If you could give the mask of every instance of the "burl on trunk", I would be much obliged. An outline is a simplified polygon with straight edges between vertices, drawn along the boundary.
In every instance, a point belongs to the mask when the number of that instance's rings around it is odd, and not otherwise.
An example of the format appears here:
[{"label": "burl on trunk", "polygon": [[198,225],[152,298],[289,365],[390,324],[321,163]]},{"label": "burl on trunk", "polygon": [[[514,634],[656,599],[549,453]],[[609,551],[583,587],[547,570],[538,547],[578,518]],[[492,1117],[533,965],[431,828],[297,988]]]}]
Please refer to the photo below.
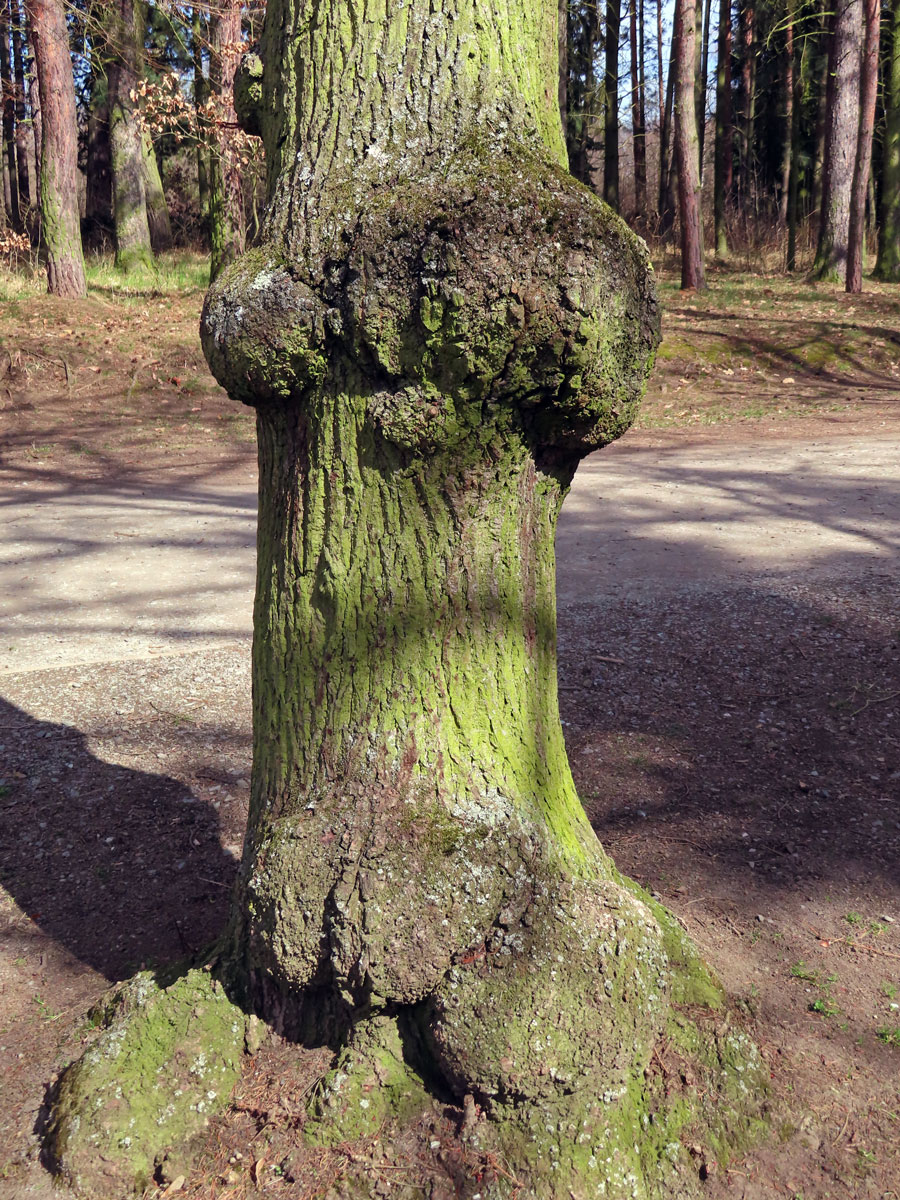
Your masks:
[{"label": "burl on trunk", "polygon": [[[163,1153],[203,1124],[181,1096],[197,1093],[204,1111],[223,1101],[237,1068],[248,1012],[263,1018],[282,1037],[332,1045],[336,1055],[305,1136],[352,1137],[429,1105],[434,1094],[483,1106],[477,1137],[506,1156],[535,1197],[690,1195],[697,1173],[680,1135],[720,1148],[748,1130],[761,1070],[751,1043],[727,1023],[722,995],[670,915],[616,872],[586,821],[567,764],[556,695],[554,533],[560,505],[580,458],[621,434],[633,419],[658,342],[658,311],[645,247],[608,208],[566,174],[557,97],[557,0],[360,0],[356,3],[269,0],[261,57],[246,61],[238,83],[239,113],[266,141],[271,196],[263,243],[225,271],[206,298],[201,334],[212,370],[234,398],[257,407],[261,496],[254,648],[254,762],[250,820],[232,919],[212,967],[123,1002],[94,1051],[63,1079],[52,1140],[61,1168],[82,1187],[105,1186],[88,1150],[128,1136],[127,1170],[149,1174]],[[703,1092],[677,1091],[650,1063],[663,1038],[699,1064]],[[140,1138],[122,1132],[137,1103],[120,1083],[123,1054],[137,1073],[158,1082],[141,1095]],[[192,1007],[202,1013],[142,1056],[140,1035]],[[176,1102],[159,1083],[160,1069],[186,1080]],[[512,1184],[500,1176],[481,1194],[508,1195]],[[207,1045],[199,1076],[186,1066]]]}]

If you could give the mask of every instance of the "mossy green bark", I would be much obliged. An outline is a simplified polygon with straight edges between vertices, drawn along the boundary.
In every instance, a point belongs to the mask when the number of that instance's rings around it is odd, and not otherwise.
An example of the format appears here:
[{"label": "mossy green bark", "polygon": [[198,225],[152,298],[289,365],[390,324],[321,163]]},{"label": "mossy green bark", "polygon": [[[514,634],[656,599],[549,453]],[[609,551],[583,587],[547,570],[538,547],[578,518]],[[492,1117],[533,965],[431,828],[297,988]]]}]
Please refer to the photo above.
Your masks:
[{"label": "mossy green bark", "polygon": [[240,1072],[248,1017],[229,1000],[221,984],[206,970],[192,970],[167,987],[160,987],[149,973],[143,973],[112,991],[94,1017],[101,1031],[87,1052],[62,1075],[56,1087],[46,1144],[59,1172],[78,1194],[93,1198],[128,1196],[150,1186],[161,1163],[169,1153],[188,1165],[192,1147],[227,1101]]},{"label": "mossy green bark", "polygon": [[[250,813],[232,920],[220,948],[231,996],[287,1037],[332,1045],[338,1058],[313,1113],[310,1135],[326,1143],[409,1118],[443,1097],[484,1111],[476,1135],[510,1162],[532,1196],[658,1198],[675,1178],[680,1196],[692,1195],[698,1175],[682,1136],[741,1138],[764,1085],[753,1047],[691,1033],[703,1013],[726,1029],[722,994],[671,917],[617,873],[589,826],[569,771],[557,705],[554,536],[558,512],[580,458],[620,435],[635,417],[659,338],[658,307],[646,248],[604,204],[565,174],[556,93],[556,0],[423,0],[321,4],[303,21],[293,0],[269,0],[261,60],[249,60],[239,80],[240,110],[265,137],[271,196],[263,243],[221,273],[206,299],[200,332],[212,371],[233,397],[258,409],[260,497],[253,667],[254,739]],[[654,1069],[678,1029],[722,1110],[714,1119],[688,1088],[675,1093]],[[750,1098],[733,1099],[728,1054],[751,1081]],[[495,1195],[511,1195],[508,1179],[497,1178]]]}]

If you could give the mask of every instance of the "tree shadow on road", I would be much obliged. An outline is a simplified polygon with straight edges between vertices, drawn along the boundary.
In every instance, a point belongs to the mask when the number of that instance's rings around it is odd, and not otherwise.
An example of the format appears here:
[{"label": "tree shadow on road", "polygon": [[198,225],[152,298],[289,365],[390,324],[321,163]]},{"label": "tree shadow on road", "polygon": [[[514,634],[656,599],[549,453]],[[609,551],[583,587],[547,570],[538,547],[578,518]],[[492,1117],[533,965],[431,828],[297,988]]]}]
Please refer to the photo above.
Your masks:
[{"label": "tree shadow on road", "polygon": [[[220,846],[218,813],[176,779],[129,769],[95,757],[82,731],[64,724],[40,721],[6,701],[0,699],[0,883],[29,918],[67,950],[111,980],[124,978],[140,967],[163,964],[195,952],[216,936],[224,922],[237,861]],[[27,931],[8,929],[8,937],[27,936]]]}]

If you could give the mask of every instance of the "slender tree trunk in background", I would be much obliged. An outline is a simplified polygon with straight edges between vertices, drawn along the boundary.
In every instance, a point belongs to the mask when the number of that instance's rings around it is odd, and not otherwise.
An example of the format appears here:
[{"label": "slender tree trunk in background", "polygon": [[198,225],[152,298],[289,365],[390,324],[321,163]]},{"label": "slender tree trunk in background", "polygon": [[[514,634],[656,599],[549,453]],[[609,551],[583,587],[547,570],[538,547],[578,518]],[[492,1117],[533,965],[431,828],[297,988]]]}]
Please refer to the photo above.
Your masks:
[{"label": "slender tree trunk in background", "polygon": [[859,110],[857,143],[852,182],[849,218],[846,287],[848,293],[861,293],[865,254],[865,224],[866,202],[870,177],[877,93],[881,6],[880,0],[863,0],[864,40],[861,57]]},{"label": "slender tree trunk in background", "polygon": [[149,132],[143,130],[141,140],[142,157],[141,161],[147,210],[147,217],[152,251],[157,254],[171,249],[174,243],[169,213],[155,150]]},{"label": "slender tree trunk in background", "polygon": [[830,101],[826,124],[826,142],[822,205],[817,251],[812,273],[814,279],[846,282],[850,212],[860,113],[860,72],[863,6],[861,0],[837,0],[829,66]]},{"label": "slender tree trunk in background", "polygon": [[209,182],[209,218],[211,253],[210,276],[214,281],[221,270],[244,251],[245,229],[241,170],[236,156],[230,148],[237,119],[233,104],[233,87],[241,40],[241,13],[239,0],[222,0],[219,8],[210,17],[210,87],[219,100],[219,124],[216,131],[215,148],[210,159]]},{"label": "slender tree trunk in background", "polygon": [[703,20],[702,46],[698,76],[697,97],[698,110],[697,114],[699,149],[699,166],[701,181],[703,177],[703,171],[706,121],[707,93],[709,74],[709,44],[712,0],[705,0]]},{"label": "slender tree trunk in background", "polygon": [[[723,999],[672,916],[617,873],[592,832],[568,768],[557,706],[554,535],[560,504],[580,458],[623,432],[636,412],[658,337],[658,314],[645,246],[607,206],[565,175],[557,89],[556,0],[411,0],[403,6],[360,0],[349,25],[345,0],[320,0],[311,22],[307,0],[269,0],[262,46],[261,95],[240,86],[242,121],[263,130],[271,199],[261,244],[219,275],[205,302],[200,335],[213,372],[234,398],[257,407],[260,479],[253,675],[254,751],[249,822],[231,922],[213,961],[163,990],[141,975],[142,1004],[109,1005],[113,1024],[58,1084],[50,1143],[64,1172],[86,1194],[113,1154],[133,1189],[136,1162],[147,1172],[176,1129],[185,1142],[228,1097],[253,1013],[284,1034],[334,1051],[333,1071],[321,1081],[304,1139],[393,1138],[447,1105],[481,1105],[477,1152],[505,1167],[483,1189],[508,1197],[511,1170],[528,1198],[698,1196],[703,1188],[680,1133],[727,1144],[746,1135],[767,1072],[747,1038],[723,1021],[698,1025]],[[667,1103],[672,1077],[651,1065],[673,1037],[691,1085]],[[140,1136],[117,1075],[136,1053],[141,1073]],[[348,1165],[346,1193],[371,1196],[363,1166]]]},{"label": "slender tree trunk in background", "polygon": [[0,0],[2,17],[0,21],[0,85],[2,89],[2,130],[5,166],[4,182],[8,190],[7,209],[13,228],[20,233],[24,227],[20,209],[16,155],[15,120],[15,101],[14,80],[10,47],[11,21],[10,0]]},{"label": "slender tree trunk in background", "polygon": [[831,0],[821,0],[820,19],[820,32],[817,42],[818,51],[814,65],[815,79],[818,86],[816,114],[813,181],[811,212],[815,220],[817,230],[821,215],[827,143],[826,131],[829,100],[833,87],[833,80],[829,65],[830,48],[833,35],[833,16]]},{"label": "slender tree trunk in background", "polygon": [[787,227],[788,237],[786,267],[789,272],[796,270],[796,251],[799,214],[800,140],[800,118],[803,84],[805,73],[808,39],[803,39],[799,65],[793,72],[794,94],[792,100],[790,138],[791,142],[790,169],[788,193]]},{"label": "slender tree trunk in background", "polygon": [[110,118],[110,144],[112,168],[117,269],[127,273],[141,266],[151,266],[153,262],[144,183],[142,138],[136,119],[132,96],[138,81],[137,68],[138,54],[134,0],[115,0],[109,76]]},{"label": "slender tree trunk in background", "polygon": [[642,64],[643,48],[643,37],[639,46],[637,0],[630,0],[630,38],[632,95],[631,112],[632,122],[635,190],[634,202],[636,215],[642,219],[646,216],[646,148],[644,120]]},{"label": "slender tree trunk in background", "polygon": [[[28,77],[28,100],[31,113],[31,130],[32,134],[34,173],[33,200],[39,212],[41,212],[42,161],[43,151],[43,115],[37,69],[34,65]],[[29,52],[29,59],[33,64],[37,61],[33,46],[33,38],[30,28],[27,28],[27,37],[26,42]],[[30,18],[27,0],[22,1],[26,4],[25,13],[27,18],[27,26],[30,26]]]},{"label": "slender tree trunk in background", "polygon": [[[195,109],[199,114],[209,98],[209,88],[203,65],[203,45],[208,39],[204,33],[204,26],[199,8],[193,8],[192,35],[193,95]],[[209,245],[209,166],[210,148],[204,136],[206,124],[202,117],[198,116],[198,125],[201,135],[197,148],[198,206],[204,239]]]},{"label": "slender tree trunk in background", "polygon": [[755,54],[755,0],[738,0],[740,48],[741,54],[741,107],[738,125],[740,149],[740,192],[744,206],[749,203],[753,181],[753,145]]},{"label": "slender tree trunk in background", "polygon": [[696,8],[695,0],[676,0],[674,38],[677,42],[675,113],[675,146],[678,174],[678,188],[682,262],[681,289],[703,289],[705,285],[701,207],[700,200],[699,147],[695,109],[695,78]]},{"label": "slender tree trunk in background", "polygon": [[781,182],[779,202],[779,221],[782,226],[787,224],[792,157],[794,149],[793,128],[794,92],[794,14],[792,8],[786,15],[783,80],[783,147],[781,169]]},{"label": "slender tree trunk in background", "polygon": [[621,16],[621,0],[607,0],[605,41],[604,150],[604,178],[603,195],[607,203],[618,213],[620,207],[619,184],[619,153],[618,146],[619,136],[618,97],[619,47]]},{"label": "slender tree trunk in background", "polygon": [[663,238],[670,233],[674,225],[676,211],[675,196],[675,181],[676,173],[672,148],[672,130],[678,45],[676,35],[677,31],[673,29],[669,68],[666,91],[666,102],[660,151],[659,233]]},{"label": "slender tree trunk in background", "polygon": [[557,24],[559,70],[558,77],[558,99],[560,115],[564,138],[568,142],[568,0],[558,0]]},{"label": "slender tree trunk in background", "polygon": [[87,129],[87,158],[85,207],[86,227],[86,239],[89,247],[97,249],[112,244],[113,232],[112,185],[109,134],[109,113],[107,93],[107,81],[95,73]]},{"label": "slender tree trunk in background", "polygon": [[588,186],[593,186],[594,155],[598,144],[595,136],[599,117],[599,100],[600,90],[597,77],[595,60],[600,38],[600,0],[595,0],[585,5],[585,22],[583,51],[584,57],[580,65],[584,80],[583,100],[580,127],[577,137],[573,138],[569,149],[570,169],[575,176]]},{"label": "slender tree trunk in background", "polygon": [[728,255],[727,224],[727,210],[733,187],[734,142],[731,97],[732,0],[720,0],[719,23],[717,46],[716,128],[714,173],[714,222],[716,257],[724,258]]},{"label": "slender tree trunk in background", "polygon": [[877,278],[892,282],[900,282],[900,0],[891,0],[890,28],[885,66],[885,129],[882,162],[881,195],[878,252],[874,274]]},{"label": "slender tree trunk in background", "polygon": [[42,236],[47,256],[48,287],[52,294],[73,299],[87,294],[81,240],[77,185],[77,134],[75,93],[65,13],[61,0],[27,0],[42,114],[41,181]]},{"label": "slender tree trunk in background", "polygon": [[27,122],[27,97],[25,59],[26,41],[23,35],[23,19],[18,0],[10,0],[12,17],[12,44],[15,99],[15,129],[17,180],[20,212],[23,222],[32,202],[33,192],[30,181],[29,165],[34,153],[33,149],[32,134]]}]

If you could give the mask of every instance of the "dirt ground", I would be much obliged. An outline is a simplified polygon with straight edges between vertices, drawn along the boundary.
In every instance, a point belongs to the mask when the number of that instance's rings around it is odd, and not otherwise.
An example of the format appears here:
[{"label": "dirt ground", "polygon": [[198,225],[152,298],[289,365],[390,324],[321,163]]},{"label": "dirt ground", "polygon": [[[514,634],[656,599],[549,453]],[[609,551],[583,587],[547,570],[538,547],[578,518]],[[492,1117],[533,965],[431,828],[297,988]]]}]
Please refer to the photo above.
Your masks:
[{"label": "dirt ground", "polygon": [[[897,600],[900,497],[897,469],[900,301],[884,288],[851,300],[821,287],[804,302],[775,281],[719,278],[708,297],[681,298],[665,280],[666,338],[640,427],[584,467],[566,506],[560,536],[560,700],[575,778],[597,832],[622,869],[644,883],[678,915],[716,969],[771,1067],[773,1103],[769,1137],[742,1160],[708,1166],[710,1200],[900,1199],[900,616]],[[228,402],[206,374],[195,338],[199,292],[92,298],[78,306],[25,295],[0,317],[0,501],[3,505],[0,739],[0,1200],[52,1195],[34,1133],[48,1083],[89,1036],[84,1013],[111,981],[199,950],[220,929],[240,848],[249,785],[249,598],[252,591],[253,448],[251,416]],[[397,1166],[430,1181],[433,1195],[474,1197],[484,1176],[504,1166],[482,1160],[457,1138],[460,1113],[451,1107],[395,1145],[338,1147],[314,1160],[298,1152],[303,1103],[323,1064],[270,1046],[251,1061],[230,1115],[211,1129],[207,1152],[180,1195],[320,1197],[362,1155],[372,1167],[372,1195],[402,1195]]]}]

